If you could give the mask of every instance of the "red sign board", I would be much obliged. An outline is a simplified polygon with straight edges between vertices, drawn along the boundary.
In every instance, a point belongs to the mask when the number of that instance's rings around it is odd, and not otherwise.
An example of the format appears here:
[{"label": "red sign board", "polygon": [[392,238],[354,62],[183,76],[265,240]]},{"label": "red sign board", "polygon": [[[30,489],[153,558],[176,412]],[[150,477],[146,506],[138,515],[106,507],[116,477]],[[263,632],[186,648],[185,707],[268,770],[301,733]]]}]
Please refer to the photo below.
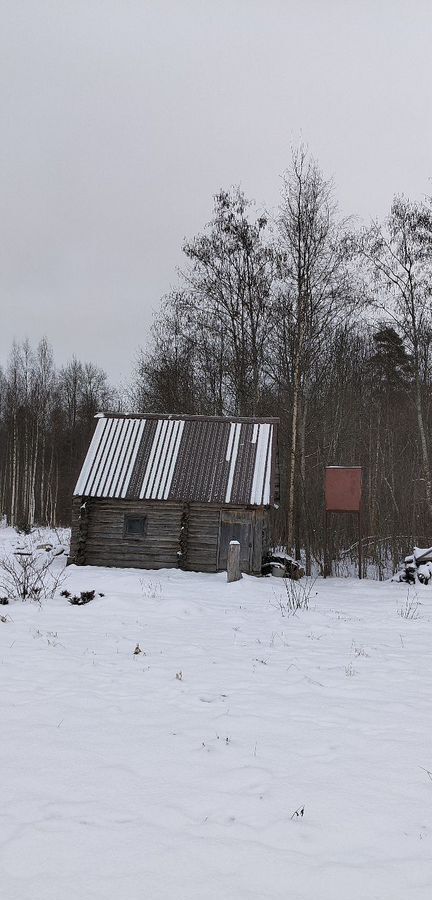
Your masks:
[{"label": "red sign board", "polygon": [[362,467],[343,467],[335,466],[333,467],[326,467],[325,486],[326,510],[329,512],[360,512],[362,486]]}]

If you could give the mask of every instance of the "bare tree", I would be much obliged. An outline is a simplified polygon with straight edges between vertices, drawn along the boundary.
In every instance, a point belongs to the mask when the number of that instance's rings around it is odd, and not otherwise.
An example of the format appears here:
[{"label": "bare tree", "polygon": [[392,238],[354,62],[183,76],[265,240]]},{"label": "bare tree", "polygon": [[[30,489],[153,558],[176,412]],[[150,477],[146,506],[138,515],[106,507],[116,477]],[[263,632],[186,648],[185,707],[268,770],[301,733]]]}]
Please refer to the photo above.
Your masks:
[{"label": "bare tree", "polygon": [[141,349],[135,364],[133,381],[130,388],[128,399],[132,409],[137,412],[180,413],[194,413],[198,395],[198,387],[196,383],[196,346],[187,321],[188,305],[182,292],[177,291],[165,298],[161,310],[154,323],[152,331],[152,349]]},{"label": "bare tree", "polygon": [[189,310],[188,325],[198,345],[201,340],[204,355],[208,346],[212,345],[217,349],[211,360],[217,365],[222,362],[225,379],[234,401],[235,411],[243,415],[255,414],[259,408],[264,352],[271,319],[274,274],[273,250],[266,238],[267,218],[263,215],[251,219],[251,204],[238,188],[230,192],[220,191],[215,198],[214,215],[206,231],[184,244],[183,250],[189,262],[182,275],[188,298]]},{"label": "bare tree", "polygon": [[98,410],[113,407],[116,402],[116,394],[108,385],[105,373],[93,364],[83,364],[75,360],[59,372],[55,368],[52,350],[45,337],[34,350],[28,341],[13,345],[5,373],[0,379],[0,472],[1,476],[0,513],[6,515],[10,524],[28,530],[35,524],[49,524],[68,523],[72,489],[94,425],[93,417]]},{"label": "bare tree", "polygon": [[376,306],[380,311],[384,320],[394,324],[410,354],[413,374],[414,396],[425,489],[425,497],[430,522],[432,519],[432,478],[428,437],[424,407],[426,382],[429,364],[429,353],[432,324],[432,211],[426,203],[414,203],[403,197],[395,197],[389,216],[383,226],[375,222],[363,236],[359,245],[361,253],[368,263],[372,272]]},{"label": "bare tree", "polygon": [[354,299],[354,281],[348,268],[346,236],[347,221],[341,221],[338,217],[332,182],[325,180],[317,164],[304,148],[293,151],[291,166],[284,176],[282,201],[278,221],[280,241],[280,271],[282,286],[280,294],[278,340],[283,347],[282,371],[287,383],[287,400],[291,408],[291,439],[287,491],[287,544],[292,548],[294,541],[294,526],[299,504],[299,483],[305,479],[305,439],[311,383],[311,374],[316,356],[321,352],[330,329],[349,317]]}]

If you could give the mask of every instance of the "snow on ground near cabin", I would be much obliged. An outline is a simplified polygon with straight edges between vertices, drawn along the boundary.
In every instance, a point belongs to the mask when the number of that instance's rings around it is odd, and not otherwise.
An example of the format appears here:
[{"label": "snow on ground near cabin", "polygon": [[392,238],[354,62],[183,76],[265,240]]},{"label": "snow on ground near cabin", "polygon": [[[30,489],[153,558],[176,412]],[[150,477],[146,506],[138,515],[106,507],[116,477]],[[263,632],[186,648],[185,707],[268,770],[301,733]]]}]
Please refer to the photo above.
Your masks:
[{"label": "snow on ground near cabin", "polygon": [[[0,609],[13,620],[0,624],[1,718],[0,895],[8,900],[208,900],[288,900],[430,900],[432,878],[432,780],[423,768],[432,770],[432,588],[417,586],[419,619],[401,618],[407,595],[407,585],[346,580],[318,580],[311,610],[284,619],[277,604],[284,592],[281,580],[247,578],[228,586],[225,576],[69,567],[66,581],[70,590],[95,589],[105,595],[84,606],[71,606],[63,597],[40,604],[18,602]],[[13,546],[12,532],[2,528],[0,535]],[[304,817],[291,817],[295,810],[305,805]],[[133,655],[137,642],[144,653]]]}]

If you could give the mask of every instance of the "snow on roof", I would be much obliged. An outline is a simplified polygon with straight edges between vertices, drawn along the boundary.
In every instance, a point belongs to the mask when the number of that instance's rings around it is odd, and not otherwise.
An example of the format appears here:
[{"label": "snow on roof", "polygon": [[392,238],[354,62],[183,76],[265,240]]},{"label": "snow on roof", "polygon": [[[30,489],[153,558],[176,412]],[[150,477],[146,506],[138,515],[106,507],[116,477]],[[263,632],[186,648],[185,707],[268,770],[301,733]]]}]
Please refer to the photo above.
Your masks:
[{"label": "snow on roof", "polygon": [[75,496],[145,500],[169,500],[187,502],[211,502],[226,505],[274,505],[274,469],[277,419],[238,418],[177,416],[108,416],[98,419],[95,431],[74,492]]}]

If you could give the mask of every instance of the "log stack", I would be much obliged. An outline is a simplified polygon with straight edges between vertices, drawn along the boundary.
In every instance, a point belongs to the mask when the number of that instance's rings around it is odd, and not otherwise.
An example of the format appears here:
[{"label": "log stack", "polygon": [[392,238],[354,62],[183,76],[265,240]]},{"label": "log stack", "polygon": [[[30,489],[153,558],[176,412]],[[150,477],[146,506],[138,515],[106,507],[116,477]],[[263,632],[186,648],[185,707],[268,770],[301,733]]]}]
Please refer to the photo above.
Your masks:
[{"label": "log stack", "polygon": [[414,584],[417,580],[423,584],[428,584],[432,577],[432,547],[426,548],[422,548],[414,547],[413,554],[405,557],[404,563],[404,567],[393,579],[410,584]]},{"label": "log stack", "polygon": [[302,578],[305,574],[305,570],[301,562],[285,554],[273,554],[266,557],[262,567],[262,574],[288,578],[296,581]]}]

